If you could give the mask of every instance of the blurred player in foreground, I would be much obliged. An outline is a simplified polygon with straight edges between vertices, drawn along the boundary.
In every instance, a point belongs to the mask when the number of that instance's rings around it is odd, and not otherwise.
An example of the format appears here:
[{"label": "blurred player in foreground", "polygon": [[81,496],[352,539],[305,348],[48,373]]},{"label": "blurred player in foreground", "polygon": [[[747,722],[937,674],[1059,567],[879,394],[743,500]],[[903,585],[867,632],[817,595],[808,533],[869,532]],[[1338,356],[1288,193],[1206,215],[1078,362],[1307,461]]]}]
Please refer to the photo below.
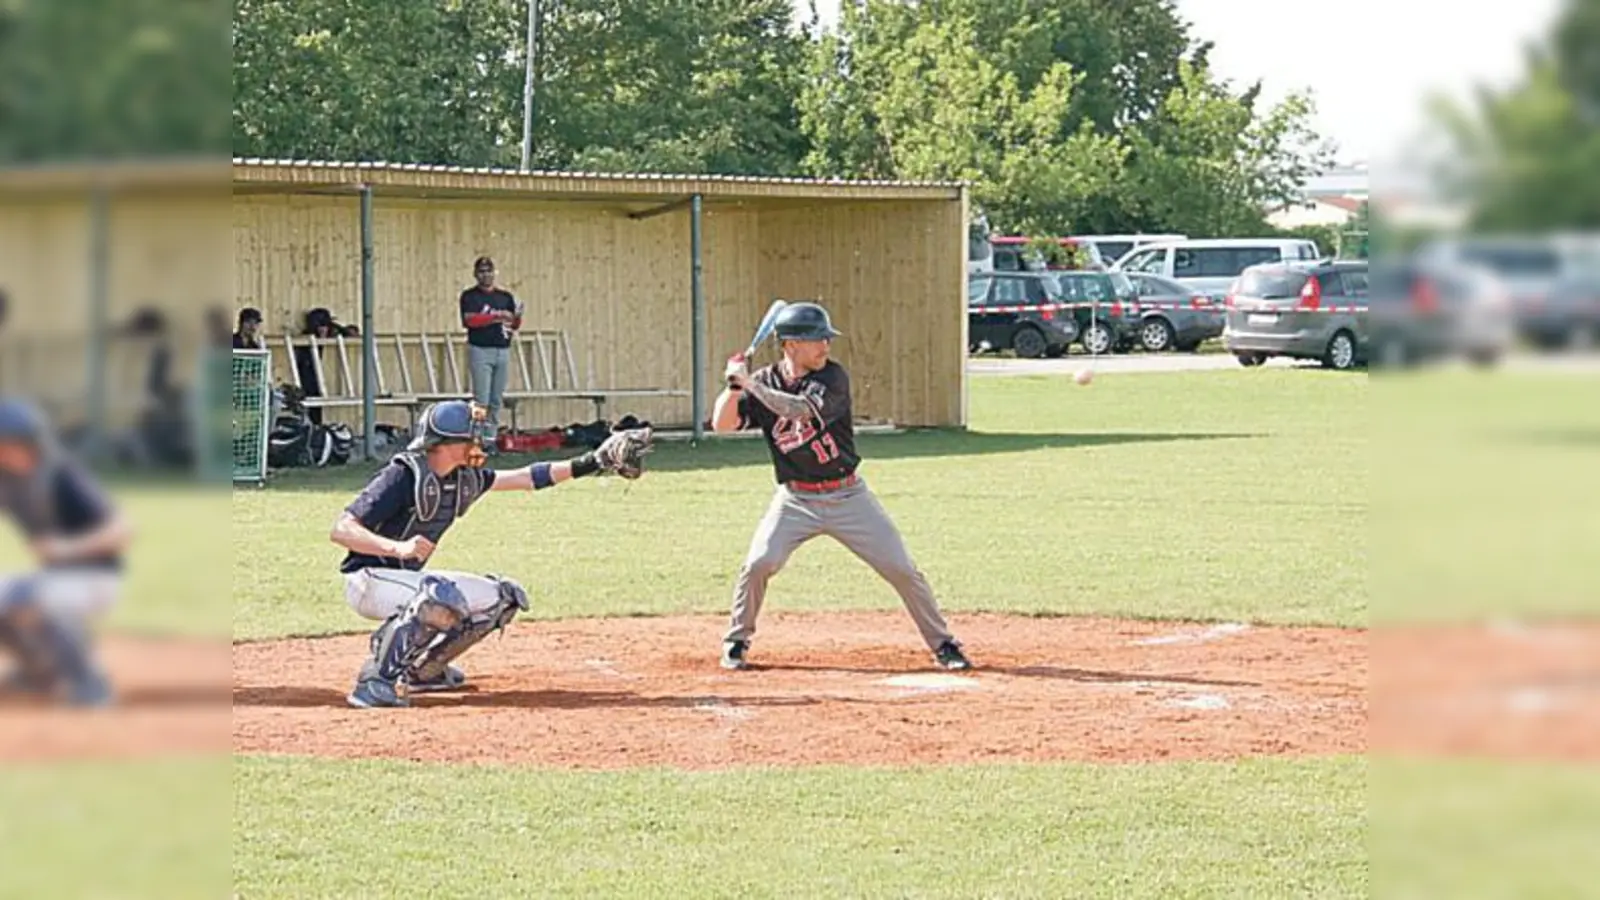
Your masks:
[{"label": "blurred player in foreground", "polygon": [[49,426],[32,403],[0,397],[0,514],[16,523],[36,560],[37,570],[22,574],[0,574],[0,656],[10,657],[15,666],[5,677],[0,694],[50,699],[76,706],[102,706],[112,701],[111,685],[94,660],[92,622],[115,602],[121,593],[123,556],[132,534],[128,523],[88,470],[59,447]]}]

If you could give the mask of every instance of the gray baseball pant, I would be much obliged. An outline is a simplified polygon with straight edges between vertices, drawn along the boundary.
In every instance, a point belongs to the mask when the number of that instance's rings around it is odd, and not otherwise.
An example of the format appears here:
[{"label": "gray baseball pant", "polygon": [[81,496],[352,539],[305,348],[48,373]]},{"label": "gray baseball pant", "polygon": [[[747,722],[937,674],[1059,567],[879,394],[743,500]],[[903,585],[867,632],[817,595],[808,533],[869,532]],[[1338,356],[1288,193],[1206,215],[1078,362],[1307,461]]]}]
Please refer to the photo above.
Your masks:
[{"label": "gray baseball pant", "polygon": [[749,641],[753,637],[769,579],[781,570],[795,550],[813,537],[824,534],[840,542],[882,576],[897,591],[929,649],[936,649],[943,643],[954,640],[925,576],[914,563],[895,524],[863,480],[853,485],[824,493],[799,492],[780,485],[757,528],[735,584],[730,627],[724,641]]}]

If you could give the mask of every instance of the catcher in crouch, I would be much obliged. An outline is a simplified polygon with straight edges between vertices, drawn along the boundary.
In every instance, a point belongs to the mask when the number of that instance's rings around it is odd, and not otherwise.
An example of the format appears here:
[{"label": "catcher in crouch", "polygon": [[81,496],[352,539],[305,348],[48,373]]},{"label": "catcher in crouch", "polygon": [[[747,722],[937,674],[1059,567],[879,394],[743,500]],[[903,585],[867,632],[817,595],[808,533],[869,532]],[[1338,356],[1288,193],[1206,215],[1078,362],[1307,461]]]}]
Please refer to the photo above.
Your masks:
[{"label": "catcher in crouch", "polygon": [[425,563],[450,526],[487,492],[539,489],[601,472],[639,478],[644,455],[653,447],[649,428],[614,432],[596,449],[563,462],[539,462],[513,470],[482,469],[485,458],[476,436],[481,412],[465,401],[445,401],[426,409],[418,436],[375,475],[334,524],[330,539],[348,551],[341,565],[347,601],[360,616],[383,622],[371,637],[371,656],[363,665],[347,702],[357,708],[407,706],[407,693],[457,689],[465,682],[465,674],[448,663],[529,608],[527,593],[515,581],[497,576],[442,571],[423,573]]},{"label": "catcher in crouch", "polygon": [[941,613],[930,585],[911,557],[894,522],[856,471],[860,459],[854,443],[850,380],[844,368],[829,358],[830,342],[837,336],[825,308],[813,303],[795,303],[780,311],[773,327],[784,354],[778,363],[751,374],[742,353],[730,358],[726,371],[728,385],[715,400],[712,425],[718,433],[758,427],[764,435],[775,470],[777,489],[755,533],[735,584],[730,626],[725,635],[721,666],[743,670],[768,583],[800,545],[820,534],[836,539],[869,565],[897,591],[939,667],[960,671],[972,667]]}]

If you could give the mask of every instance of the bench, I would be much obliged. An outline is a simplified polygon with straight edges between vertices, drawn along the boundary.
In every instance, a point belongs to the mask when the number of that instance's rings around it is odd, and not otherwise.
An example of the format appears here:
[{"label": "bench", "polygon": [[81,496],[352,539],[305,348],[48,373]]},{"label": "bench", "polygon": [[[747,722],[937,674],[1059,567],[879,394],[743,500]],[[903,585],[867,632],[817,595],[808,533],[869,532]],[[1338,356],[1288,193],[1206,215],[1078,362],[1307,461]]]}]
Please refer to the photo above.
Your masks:
[{"label": "bench", "polygon": [[[374,401],[378,407],[405,407],[413,429],[421,409],[434,402],[472,398],[470,374],[466,360],[467,344],[463,335],[397,332],[375,334]],[[657,388],[620,388],[592,389],[579,387],[578,369],[567,334],[558,330],[526,330],[518,332],[511,346],[512,366],[503,400],[513,430],[517,429],[518,407],[522,402],[544,400],[583,400],[594,404],[596,419],[604,419],[607,402],[622,398],[688,398],[690,390]],[[308,335],[285,335],[281,338],[292,384],[303,389],[294,348],[307,347],[324,394],[304,399],[308,408],[361,408],[363,404],[360,382],[362,338],[339,335],[321,339]],[[324,368],[323,355],[332,350],[338,382],[330,385]]]}]

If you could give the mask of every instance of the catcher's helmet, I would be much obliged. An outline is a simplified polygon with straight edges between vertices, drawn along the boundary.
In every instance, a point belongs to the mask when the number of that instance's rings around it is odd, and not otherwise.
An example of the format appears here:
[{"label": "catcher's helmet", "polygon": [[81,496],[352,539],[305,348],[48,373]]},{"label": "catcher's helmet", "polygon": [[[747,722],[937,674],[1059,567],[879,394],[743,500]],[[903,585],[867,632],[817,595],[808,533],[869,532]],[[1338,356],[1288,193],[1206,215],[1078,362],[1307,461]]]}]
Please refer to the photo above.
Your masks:
[{"label": "catcher's helmet", "polygon": [[451,400],[437,403],[427,408],[422,416],[417,435],[410,443],[407,450],[423,450],[446,443],[475,442],[477,425],[471,404],[461,400]]},{"label": "catcher's helmet", "polygon": [[42,442],[46,435],[46,428],[44,420],[34,405],[24,400],[12,398],[0,398],[0,441],[11,441],[36,445]]},{"label": "catcher's helmet", "polygon": [[810,341],[831,339],[842,334],[832,327],[829,315],[823,307],[816,303],[802,302],[789,305],[780,311],[776,320],[774,331],[779,341],[787,340]]}]

